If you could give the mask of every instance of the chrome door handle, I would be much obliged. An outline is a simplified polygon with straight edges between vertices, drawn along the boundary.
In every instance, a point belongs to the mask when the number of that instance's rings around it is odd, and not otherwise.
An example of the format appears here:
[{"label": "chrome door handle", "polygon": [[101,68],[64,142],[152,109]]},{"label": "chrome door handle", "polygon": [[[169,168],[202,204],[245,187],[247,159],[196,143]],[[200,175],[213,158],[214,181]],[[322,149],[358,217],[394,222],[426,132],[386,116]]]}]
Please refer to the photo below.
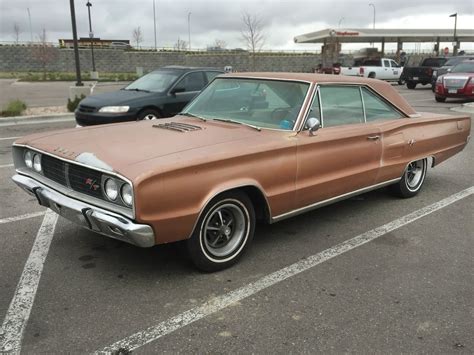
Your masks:
[{"label": "chrome door handle", "polygon": [[370,140],[376,140],[380,139],[380,136],[378,135],[374,135],[376,136],[368,136],[367,139]]}]

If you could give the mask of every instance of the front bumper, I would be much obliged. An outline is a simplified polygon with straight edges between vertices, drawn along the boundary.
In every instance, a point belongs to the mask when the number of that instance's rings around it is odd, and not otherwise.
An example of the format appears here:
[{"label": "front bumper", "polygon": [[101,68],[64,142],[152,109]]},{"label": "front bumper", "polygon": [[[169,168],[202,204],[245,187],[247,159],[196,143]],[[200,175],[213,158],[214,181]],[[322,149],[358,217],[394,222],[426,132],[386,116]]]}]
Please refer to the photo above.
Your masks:
[{"label": "front bumper", "polygon": [[130,121],[137,121],[137,112],[134,111],[116,114],[110,113],[88,112],[87,113],[76,110],[75,115],[76,123],[80,126],[89,126],[94,125],[116,123]]},{"label": "front bumper", "polygon": [[127,218],[120,215],[71,198],[62,194],[31,178],[17,174],[11,178],[15,183],[28,193],[35,196],[40,204],[51,209],[60,215],[71,221],[97,233],[141,247],[150,247],[155,245],[155,238],[153,230],[149,225],[138,224]]}]

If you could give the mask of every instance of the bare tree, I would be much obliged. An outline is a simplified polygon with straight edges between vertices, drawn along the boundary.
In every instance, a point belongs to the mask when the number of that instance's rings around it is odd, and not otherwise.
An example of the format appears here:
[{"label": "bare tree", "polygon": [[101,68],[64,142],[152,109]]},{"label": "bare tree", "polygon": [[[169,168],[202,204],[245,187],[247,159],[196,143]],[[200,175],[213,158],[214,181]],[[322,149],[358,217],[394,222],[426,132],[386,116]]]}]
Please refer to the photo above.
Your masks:
[{"label": "bare tree", "polygon": [[21,29],[18,23],[15,22],[13,28],[14,35],[13,33],[13,35],[15,40],[15,44],[18,44],[19,42],[21,31]]},{"label": "bare tree", "polygon": [[136,48],[138,49],[140,44],[143,40],[143,34],[140,26],[137,26],[139,27],[133,29],[132,36],[133,40],[136,44]]},{"label": "bare tree", "polygon": [[219,39],[215,39],[214,46],[214,48],[221,49],[225,49],[227,47],[227,43],[223,40]]},{"label": "bare tree", "polygon": [[47,65],[56,59],[57,51],[48,43],[47,38],[46,30],[43,28],[42,32],[38,36],[38,44],[32,48],[32,55],[41,65],[43,73],[43,80],[46,80]]},{"label": "bare tree", "polygon": [[259,51],[260,51],[265,41],[265,37],[263,31],[263,22],[261,18],[256,15],[252,15],[244,11],[242,15],[243,28],[241,32],[244,41],[248,49],[254,54]]},{"label": "bare tree", "polygon": [[186,41],[182,40],[178,37],[178,39],[176,43],[174,45],[174,49],[178,51],[187,50],[188,48],[188,43]]}]

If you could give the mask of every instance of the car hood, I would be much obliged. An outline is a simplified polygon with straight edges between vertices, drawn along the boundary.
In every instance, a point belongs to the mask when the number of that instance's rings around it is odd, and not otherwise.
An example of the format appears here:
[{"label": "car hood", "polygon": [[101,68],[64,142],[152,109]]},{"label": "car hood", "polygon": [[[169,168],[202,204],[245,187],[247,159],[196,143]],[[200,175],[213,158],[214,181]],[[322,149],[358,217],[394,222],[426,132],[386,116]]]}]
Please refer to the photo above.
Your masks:
[{"label": "car hood", "polygon": [[98,108],[106,106],[124,105],[129,104],[133,102],[138,99],[146,98],[151,96],[155,97],[161,93],[149,92],[126,90],[117,91],[88,96],[79,103],[82,105],[84,105]]},{"label": "car hood", "polygon": [[[25,145],[62,158],[105,170],[116,172],[132,179],[144,173],[175,169],[190,164],[190,160],[225,153],[236,154],[235,142],[254,138],[256,143],[265,141],[264,137],[270,134],[264,130],[260,131],[246,126],[209,120],[205,122],[190,118],[177,116],[173,118],[150,121],[142,121],[78,128],[42,133],[24,137],[16,141],[16,145]],[[189,131],[175,130],[182,124],[192,125]],[[155,125],[163,125],[160,129]]]}]

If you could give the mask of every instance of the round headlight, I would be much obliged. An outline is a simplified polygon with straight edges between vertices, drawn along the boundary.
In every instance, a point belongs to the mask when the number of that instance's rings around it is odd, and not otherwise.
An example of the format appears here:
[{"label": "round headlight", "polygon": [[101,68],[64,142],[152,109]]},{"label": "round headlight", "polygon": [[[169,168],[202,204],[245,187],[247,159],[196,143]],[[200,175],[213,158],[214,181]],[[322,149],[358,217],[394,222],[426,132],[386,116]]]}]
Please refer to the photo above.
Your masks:
[{"label": "round headlight", "polygon": [[24,160],[25,164],[28,168],[32,168],[33,166],[33,155],[31,151],[27,151],[24,156]]},{"label": "round headlight", "polygon": [[40,172],[42,171],[41,160],[41,155],[37,154],[36,153],[33,157],[33,167],[36,172]]},{"label": "round headlight", "polygon": [[117,184],[114,179],[110,178],[105,181],[105,192],[107,196],[110,200],[114,200],[117,198],[118,194],[118,188]]},{"label": "round headlight", "polygon": [[133,201],[133,196],[132,189],[131,185],[127,184],[124,184],[121,189],[121,196],[124,203],[130,206],[132,205]]}]

